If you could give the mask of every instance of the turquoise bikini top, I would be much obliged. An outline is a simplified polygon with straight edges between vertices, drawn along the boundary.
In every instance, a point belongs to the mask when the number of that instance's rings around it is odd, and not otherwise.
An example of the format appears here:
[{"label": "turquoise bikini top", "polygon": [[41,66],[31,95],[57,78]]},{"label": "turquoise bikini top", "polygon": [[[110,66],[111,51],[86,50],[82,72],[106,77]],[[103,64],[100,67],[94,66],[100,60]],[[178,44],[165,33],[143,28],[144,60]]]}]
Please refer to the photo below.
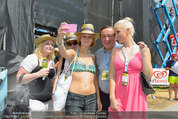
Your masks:
[{"label": "turquoise bikini top", "polygon": [[78,52],[77,58],[75,64],[75,66],[74,63],[71,65],[69,69],[70,69],[71,72],[72,70],[74,64],[74,66],[73,72],[90,72],[94,74],[95,74],[96,70],[95,64],[89,65],[87,69],[87,67],[86,64],[81,62],[82,61],[78,61],[79,53],[79,49]]}]

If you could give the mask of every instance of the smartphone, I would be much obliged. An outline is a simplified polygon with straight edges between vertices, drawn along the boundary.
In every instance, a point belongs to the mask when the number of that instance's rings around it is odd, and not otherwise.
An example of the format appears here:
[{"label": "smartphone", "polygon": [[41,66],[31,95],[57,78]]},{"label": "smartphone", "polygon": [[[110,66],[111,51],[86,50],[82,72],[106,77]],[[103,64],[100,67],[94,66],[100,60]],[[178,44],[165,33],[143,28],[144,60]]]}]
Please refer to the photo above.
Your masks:
[{"label": "smartphone", "polygon": [[69,32],[76,32],[77,30],[77,24],[65,24],[61,27],[68,27],[70,29],[65,29],[62,31]]}]

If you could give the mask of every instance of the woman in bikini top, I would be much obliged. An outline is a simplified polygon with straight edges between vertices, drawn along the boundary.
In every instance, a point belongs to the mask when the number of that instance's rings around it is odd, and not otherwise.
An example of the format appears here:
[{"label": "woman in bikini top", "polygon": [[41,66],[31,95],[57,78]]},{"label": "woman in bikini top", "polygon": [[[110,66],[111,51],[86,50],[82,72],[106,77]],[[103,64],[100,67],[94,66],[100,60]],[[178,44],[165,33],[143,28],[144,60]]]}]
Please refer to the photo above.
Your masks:
[{"label": "woman in bikini top", "polygon": [[[65,36],[67,32],[62,31],[65,29],[69,29],[66,27],[61,27],[65,24],[68,24],[64,22],[62,22],[58,30],[57,43],[59,49],[60,55],[64,57],[71,63],[75,57],[77,57],[73,63],[70,68],[70,70],[72,73],[72,81],[69,90],[68,95],[72,93],[73,94],[74,94],[76,98],[76,95],[80,95],[80,97],[86,97],[92,95],[97,95],[93,97],[98,97],[94,100],[97,105],[93,107],[97,108],[97,106],[100,111],[101,109],[101,103],[99,93],[98,84],[96,79],[95,76],[96,69],[95,64],[95,56],[90,53],[89,51],[90,47],[94,46],[96,42],[96,41],[99,37],[99,34],[94,33],[94,28],[92,24],[84,24],[81,29],[81,32],[75,33],[75,34],[78,38],[77,40],[78,44],[80,47],[78,50],[78,52],[71,49],[68,50],[67,51],[62,43],[63,36],[64,37]],[[69,109],[73,109],[72,105],[72,101],[70,105],[68,102],[68,98],[70,98],[68,96],[67,98],[66,105],[68,106],[64,109],[67,111],[74,111]],[[90,106],[86,107],[81,107],[81,110],[84,111]],[[77,110],[73,110],[75,111],[78,111],[79,109]],[[96,109],[92,110],[95,111],[96,111]],[[72,71],[73,68],[73,73]],[[75,109],[77,108],[76,106]]]},{"label": "woman in bikini top", "polygon": [[77,58],[75,63],[72,63],[71,67],[70,65],[70,70],[71,72],[73,68],[73,72],[89,72],[93,74],[95,74],[96,70],[95,64],[89,65],[88,66],[84,63],[82,61],[78,61],[79,53],[80,50],[78,50],[78,53]]}]

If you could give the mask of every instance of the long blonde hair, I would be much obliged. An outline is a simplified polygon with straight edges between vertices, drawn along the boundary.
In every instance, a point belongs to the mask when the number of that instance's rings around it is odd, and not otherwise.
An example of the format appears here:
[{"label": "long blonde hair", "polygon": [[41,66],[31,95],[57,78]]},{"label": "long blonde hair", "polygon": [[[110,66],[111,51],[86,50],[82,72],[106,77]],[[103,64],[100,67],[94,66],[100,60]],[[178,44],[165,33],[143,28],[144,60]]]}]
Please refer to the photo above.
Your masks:
[{"label": "long blonde hair", "polygon": [[116,22],[114,26],[119,25],[119,27],[120,27],[124,29],[125,29],[129,28],[131,32],[130,33],[132,37],[133,37],[135,33],[135,29],[133,23],[134,23],[133,19],[129,18],[131,17],[127,17],[123,19],[118,21],[119,22]]},{"label": "long blonde hair", "polygon": [[[35,54],[36,54],[39,59],[42,58],[43,58],[42,52],[42,48],[44,43],[44,41],[42,42],[36,46],[34,53]],[[50,60],[54,60],[55,56],[54,52],[54,48],[52,52],[47,58]]]}]

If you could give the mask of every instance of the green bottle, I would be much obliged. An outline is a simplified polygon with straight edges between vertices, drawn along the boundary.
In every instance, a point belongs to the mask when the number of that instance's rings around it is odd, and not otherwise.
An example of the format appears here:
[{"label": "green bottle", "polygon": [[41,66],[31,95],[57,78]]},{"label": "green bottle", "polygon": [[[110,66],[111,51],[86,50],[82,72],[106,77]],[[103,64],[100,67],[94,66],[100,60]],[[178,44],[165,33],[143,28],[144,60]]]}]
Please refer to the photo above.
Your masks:
[{"label": "green bottle", "polygon": [[46,57],[44,57],[42,63],[42,68],[47,68],[48,66],[48,64],[46,60]]},{"label": "green bottle", "polygon": [[[47,68],[48,67],[48,63],[47,62],[46,57],[43,57],[42,66],[42,68]],[[44,80],[45,80],[46,77],[47,79],[47,76],[45,76],[41,79]]]}]

